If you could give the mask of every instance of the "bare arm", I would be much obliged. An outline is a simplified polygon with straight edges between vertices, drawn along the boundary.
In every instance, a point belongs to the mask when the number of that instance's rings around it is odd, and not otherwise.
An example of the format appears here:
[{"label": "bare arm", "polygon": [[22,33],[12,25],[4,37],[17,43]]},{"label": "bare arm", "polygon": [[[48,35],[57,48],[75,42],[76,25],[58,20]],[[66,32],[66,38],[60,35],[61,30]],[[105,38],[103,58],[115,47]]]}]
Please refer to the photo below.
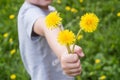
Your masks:
[{"label": "bare arm", "polygon": [[69,54],[68,55],[67,50],[65,46],[62,46],[58,43],[57,38],[59,32],[60,32],[59,28],[58,28],[51,30],[47,28],[46,27],[45,22],[45,18],[41,17],[40,17],[35,23],[33,28],[34,32],[42,36],[46,36],[44,37],[46,38],[48,43],[51,48],[55,53],[56,55],[59,59],[61,63],[61,67],[62,67],[64,72],[68,75],[71,76],[75,76],[79,74],[80,74],[81,70],[80,59],[79,61],[78,55],[76,55],[78,54],[82,54],[80,55],[81,57],[84,56],[82,51],[80,47],[76,47],[74,52],[77,54],[73,54]]},{"label": "bare arm", "polygon": [[33,27],[35,33],[39,34],[40,35],[45,36],[45,38],[46,38],[48,43],[51,48],[55,53],[60,60],[61,54],[62,53],[66,51],[66,50],[65,46],[61,46],[57,41],[57,37],[60,30],[58,29],[60,28],[58,28],[51,30],[46,27],[45,22],[45,18],[42,17],[38,19],[34,25],[34,29]]}]

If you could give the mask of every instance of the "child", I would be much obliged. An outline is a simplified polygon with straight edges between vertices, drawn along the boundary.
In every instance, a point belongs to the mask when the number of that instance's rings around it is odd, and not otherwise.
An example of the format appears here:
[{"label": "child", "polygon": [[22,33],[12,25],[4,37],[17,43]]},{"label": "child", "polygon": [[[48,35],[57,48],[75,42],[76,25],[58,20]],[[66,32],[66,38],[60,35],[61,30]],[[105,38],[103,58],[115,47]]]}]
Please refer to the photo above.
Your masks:
[{"label": "child", "polygon": [[81,72],[81,68],[80,61],[78,57],[78,55],[81,57],[85,56],[84,55],[80,47],[78,46],[76,46],[74,53],[77,53],[75,54],[68,54],[65,46],[61,46],[57,41],[57,35],[59,31],[59,29],[57,28],[53,30],[50,30],[46,28],[45,21],[45,16],[49,14],[51,11],[55,11],[54,7],[50,6],[49,6],[52,1],[53,0],[26,0],[22,6],[19,12],[18,17],[18,27],[19,41],[20,51],[23,63],[32,80],[74,80],[74,76],[79,75]]}]

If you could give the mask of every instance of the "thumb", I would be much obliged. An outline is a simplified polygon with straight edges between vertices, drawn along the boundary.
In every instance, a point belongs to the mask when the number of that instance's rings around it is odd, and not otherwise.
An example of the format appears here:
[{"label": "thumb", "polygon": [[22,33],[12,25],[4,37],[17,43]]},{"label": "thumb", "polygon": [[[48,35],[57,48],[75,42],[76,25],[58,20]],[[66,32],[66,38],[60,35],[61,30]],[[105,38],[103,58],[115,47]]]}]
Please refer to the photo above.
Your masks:
[{"label": "thumb", "polygon": [[83,52],[81,47],[77,46],[75,46],[75,48],[74,53],[78,55],[80,57],[84,57],[85,56]]},{"label": "thumb", "polygon": [[75,54],[76,54],[80,57],[84,57],[85,56],[83,52],[75,52]]}]

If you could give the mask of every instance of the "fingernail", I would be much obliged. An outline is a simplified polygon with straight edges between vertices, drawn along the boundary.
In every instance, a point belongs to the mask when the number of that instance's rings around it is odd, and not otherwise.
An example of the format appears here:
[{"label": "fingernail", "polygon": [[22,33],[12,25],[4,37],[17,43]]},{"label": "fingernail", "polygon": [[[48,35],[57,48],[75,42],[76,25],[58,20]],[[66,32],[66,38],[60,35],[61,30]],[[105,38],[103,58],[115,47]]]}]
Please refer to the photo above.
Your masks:
[{"label": "fingernail", "polygon": [[83,52],[78,54],[80,57],[84,57],[84,53]]},{"label": "fingernail", "polygon": [[81,56],[82,57],[84,57],[84,53],[82,51]]}]

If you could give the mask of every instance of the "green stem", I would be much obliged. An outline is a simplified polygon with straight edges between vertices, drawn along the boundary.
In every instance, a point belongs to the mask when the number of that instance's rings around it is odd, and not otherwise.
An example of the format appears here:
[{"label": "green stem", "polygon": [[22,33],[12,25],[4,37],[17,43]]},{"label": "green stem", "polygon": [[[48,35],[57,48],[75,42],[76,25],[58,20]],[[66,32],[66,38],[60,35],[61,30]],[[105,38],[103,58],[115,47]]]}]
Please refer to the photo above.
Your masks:
[{"label": "green stem", "polygon": [[62,27],[61,25],[58,26],[59,28],[61,32],[62,30],[61,26]]},{"label": "green stem", "polygon": [[71,52],[71,50],[69,45],[68,44],[66,45],[69,55]]},{"label": "green stem", "polygon": [[80,32],[83,30],[81,29],[80,29],[77,34],[75,38],[75,43],[73,44],[72,53],[74,53],[74,50],[77,39],[80,34]]}]

